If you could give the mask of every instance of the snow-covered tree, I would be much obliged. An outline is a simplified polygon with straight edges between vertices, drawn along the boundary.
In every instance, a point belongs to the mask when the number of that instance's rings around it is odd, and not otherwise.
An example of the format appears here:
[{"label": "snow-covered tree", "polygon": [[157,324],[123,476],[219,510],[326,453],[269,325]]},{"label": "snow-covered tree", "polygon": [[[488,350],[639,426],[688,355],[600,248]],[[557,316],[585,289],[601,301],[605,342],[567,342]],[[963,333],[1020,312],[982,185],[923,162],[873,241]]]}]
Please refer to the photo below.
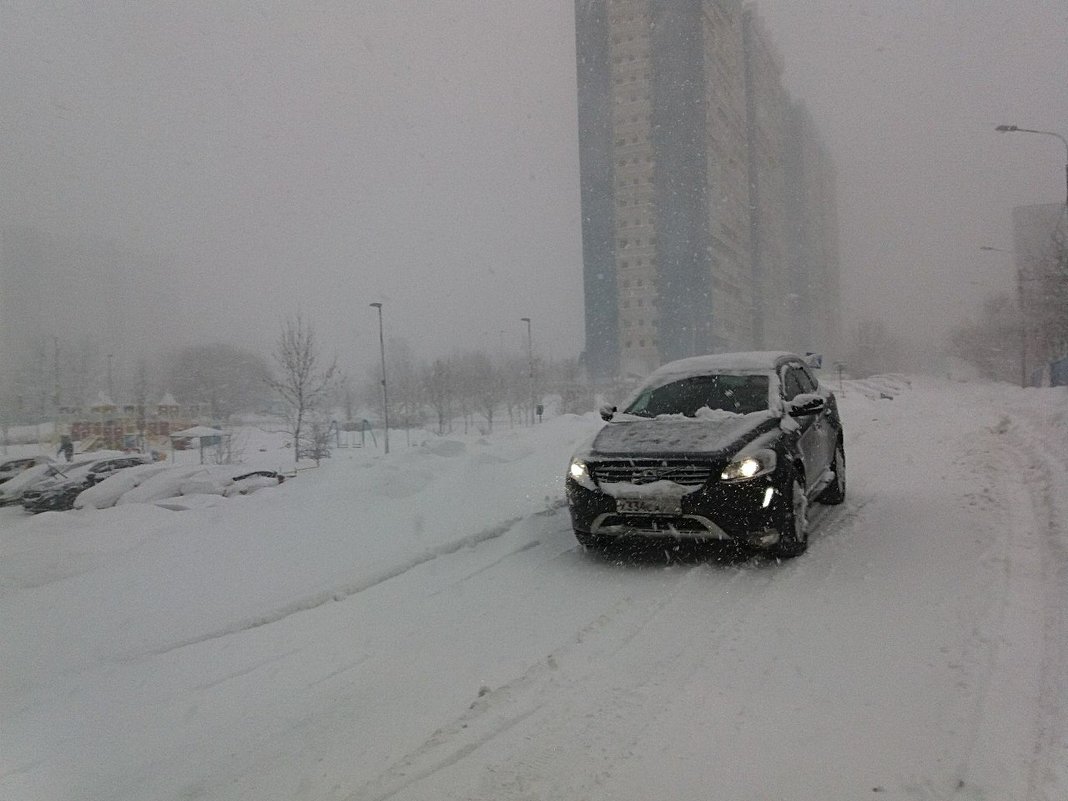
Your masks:
[{"label": "snow-covered tree", "polygon": [[299,461],[304,446],[315,447],[315,443],[307,443],[306,423],[323,422],[320,418],[326,413],[326,403],[335,387],[337,376],[336,358],[329,363],[324,360],[313,328],[299,314],[284,322],[272,355],[276,369],[275,374],[268,377],[265,382],[284,402],[287,431],[292,437],[295,461]]}]

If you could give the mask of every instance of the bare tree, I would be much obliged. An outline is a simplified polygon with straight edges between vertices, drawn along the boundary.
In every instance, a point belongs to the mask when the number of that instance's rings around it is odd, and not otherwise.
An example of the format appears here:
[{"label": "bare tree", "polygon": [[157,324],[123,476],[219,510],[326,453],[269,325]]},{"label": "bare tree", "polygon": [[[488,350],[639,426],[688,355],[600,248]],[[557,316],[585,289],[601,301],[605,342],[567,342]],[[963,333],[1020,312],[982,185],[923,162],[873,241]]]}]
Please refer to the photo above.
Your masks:
[{"label": "bare tree", "polygon": [[440,358],[422,369],[422,382],[428,404],[433,409],[438,422],[438,433],[442,435],[452,431],[452,417],[454,405],[455,387],[455,379],[452,361]]},{"label": "bare tree", "polygon": [[234,413],[260,408],[263,398],[262,389],[265,377],[270,374],[270,367],[260,355],[225,343],[186,346],[173,355],[169,367],[170,387],[179,398],[187,402],[203,402],[208,404],[212,418],[223,423]]},{"label": "bare tree", "polygon": [[337,375],[336,358],[326,365],[323,360],[313,327],[303,321],[299,313],[295,318],[287,319],[284,323],[272,355],[278,373],[266,379],[267,385],[279,395],[285,406],[285,416],[288,426],[287,431],[292,437],[295,461],[299,461],[305,436],[305,424],[321,410],[333,390]]},{"label": "bare tree", "polygon": [[995,380],[1014,381],[1019,369],[1020,355],[1018,343],[1023,323],[1018,307],[1006,292],[988,297],[983,303],[982,310],[977,320],[965,322],[954,329],[949,336],[949,352],[958,358],[973,365],[981,376]]},{"label": "bare tree", "polygon": [[423,424],[424,402],[424,392],[418,369],[410,347],[406,340],[393,337],[388,344],[388,356],[390,368],[391,395],[390,400],[391,414],[403,424],[407,443],[410,447],[410,428]]},{"label": "bare tree", "polygon": [[486,431],[491,433],[495,412],[505,394],[505,382],[502,372],[483,351],[467,351],[460,357],[460,367],[464,385],[471,407],[479,412],[486,421]]}]

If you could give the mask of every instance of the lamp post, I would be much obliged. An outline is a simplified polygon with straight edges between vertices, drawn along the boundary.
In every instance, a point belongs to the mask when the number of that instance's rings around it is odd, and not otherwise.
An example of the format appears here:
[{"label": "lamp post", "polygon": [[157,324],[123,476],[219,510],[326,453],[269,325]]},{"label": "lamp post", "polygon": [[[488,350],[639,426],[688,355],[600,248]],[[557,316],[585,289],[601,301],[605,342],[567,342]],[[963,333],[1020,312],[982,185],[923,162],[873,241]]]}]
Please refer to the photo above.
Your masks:
[{"label": "lamp post", "polygon": [[532,321],[530,317],[521,317],[521,321],[526,323],[527,329],[528,370],[528,374],[531,404],[530,413],[531,426],[535,420],[535,408],[534,369],[532,345]]},{"label": "lamp post", "polygon": [[114,391],[112,377],[112,366],[113,354],[107,354],[106,358],[107,368],[107,384],[109,400],[110,402],[114,403]]},{"label": "lamp post", "polygon": [[1066,188],[1065,203],[1066,209],[1068,209],[1068,140],[1061,134],[1054,132],[1022,128],[1016,125],[999,125],[994,129],[999,132],[1019,132],[1051,136],[1060,140],[1065,147],[1066,152],[1065,171]]},{"label": "lamp post", "polygon": [[378,312],[379,332],[380,336],[381,378],[383,401],[384,427],[384,454],[389,455],[389,431],[388,400],[386,374],[386,366],[384,346],[384,341],[383,318],[382,313],[383,305],[380,301],[368,304],[372,307],[376,308]]}]

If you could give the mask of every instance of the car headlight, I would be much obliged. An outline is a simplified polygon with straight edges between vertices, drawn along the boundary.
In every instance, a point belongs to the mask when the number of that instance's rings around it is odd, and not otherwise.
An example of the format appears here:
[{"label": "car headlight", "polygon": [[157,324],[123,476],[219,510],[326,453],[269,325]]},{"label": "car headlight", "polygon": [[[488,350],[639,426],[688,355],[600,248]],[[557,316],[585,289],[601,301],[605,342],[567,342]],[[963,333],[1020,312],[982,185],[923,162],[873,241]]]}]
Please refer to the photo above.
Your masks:
[{"label": "car headlight", "polygon": [[775,451],[768,449],[761,449],[752,453],[737,457],[723,469],[720,478],[724,481],[742,481],[769,474],[775,470],[777,462]]},{"label": "car headlight", "polygon": [[597,486],[594,481],[585,462],[580,459],[572,459],[569,469],[569,475],[576,483],[585,488],[591,490],[596,490]]}]

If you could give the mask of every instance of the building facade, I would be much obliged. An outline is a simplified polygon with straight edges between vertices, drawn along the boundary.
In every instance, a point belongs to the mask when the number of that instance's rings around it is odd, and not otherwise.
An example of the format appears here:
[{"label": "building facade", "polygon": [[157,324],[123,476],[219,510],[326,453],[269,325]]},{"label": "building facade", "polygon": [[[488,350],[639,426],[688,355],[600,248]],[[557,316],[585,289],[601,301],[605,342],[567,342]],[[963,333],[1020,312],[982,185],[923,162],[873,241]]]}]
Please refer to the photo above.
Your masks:
[{"label": "building facade", "polygon": [[[695,354],[761,347],[791,347],[792,320],[804,309],[797,301],[790,261],[787,171],[788,105],[780,78],[782,65],[758,17],[738,0],[575,0],[587,369],[594,378],[647,373],[663,362]],[[797,178],[810,181],[812,170],[798,171]]]},{"label": "building facade", "polygon": [[786,245],[787,225],[786,145],[789,99],[782,83],[783,63],[761,19],[753,6],[745,9],[743,23],[747,117],[747,148],[750,197],[750,220],[751,279],[754,297],[753,340],[757,348],[788,349],[792,340],[791,315],[793,308],[793,289],[788,278]]},{"label": "building facade", "polygon": [[1021,341],[1021,379],[1023,383],[1041,384],[1040,373],[1052,360],[1068,356],[1068,207],[1060,202],[1013,207],[1012,212],[1013,255],[1017,274],[1018,301],[1023,322]]},{"label": "building facade", "polygon": [[787,327],[790,349],[802,352],[835,352],[839,341],[841,324],[836,173],[829,153],[803,103],[791,101],[787,113],[785,164],[786,229]]}]

